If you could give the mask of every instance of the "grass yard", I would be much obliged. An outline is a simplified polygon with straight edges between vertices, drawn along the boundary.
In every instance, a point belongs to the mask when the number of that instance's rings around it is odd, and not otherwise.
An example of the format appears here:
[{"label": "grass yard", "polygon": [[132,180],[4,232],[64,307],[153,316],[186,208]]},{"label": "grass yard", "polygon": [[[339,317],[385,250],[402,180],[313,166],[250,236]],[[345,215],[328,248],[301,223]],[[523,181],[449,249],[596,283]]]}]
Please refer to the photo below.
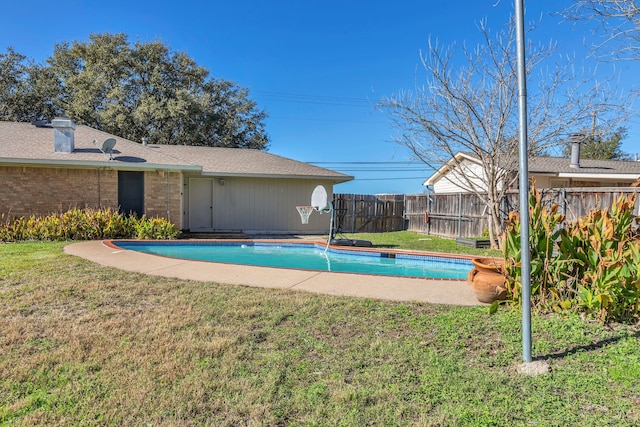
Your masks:
[{"label": "grass yard", "polygon": [[521,360],[520,313],[504,309],[490,317],[484,307],[466,308],[336,297],[289,291],[240,287],[153,277],[107,268],[62,253],[62,243],[19,243],[0,246],[0,425],[97,425],[334,426],[526,426],[636,426],[640,424],[640,332],[637,326],[606,327],[572,318],[533,316],[533,355],[549,361],[552,373],[532,378],[515,372]]},{"label": "grass yard", "polygon": [[377,233],[359,233],[355,234],[345,233],[346,238],[365,240],[371,241],[374,246],[379,247],[397,249],[405,249],[436,252],[462,254],[484,256],[501,256],[501,252],[497,250],[485,249],[479,249],[462,246],[457,246],[455,239],[447,239],[434,236],[428,236],[409,231],[399,231],[401,232]]}]

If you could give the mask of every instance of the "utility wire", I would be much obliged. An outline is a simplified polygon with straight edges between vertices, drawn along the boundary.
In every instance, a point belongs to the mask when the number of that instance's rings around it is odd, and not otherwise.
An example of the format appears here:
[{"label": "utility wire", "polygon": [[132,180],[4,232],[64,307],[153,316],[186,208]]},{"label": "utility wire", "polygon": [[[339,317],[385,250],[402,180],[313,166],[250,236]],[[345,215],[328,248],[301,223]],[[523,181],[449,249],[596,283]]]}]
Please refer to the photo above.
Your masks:
[{"label": "utility wire", "polygon": [[334,122],[355,123],[376,124],[383,125],[387,123],[378,121],[358,120],[336,119],[329,119],[307,118],[293,117],[273,116],[269,116],[268,119],[283,120],[296,120],[301,121],[324,122]]},{"label": "utility wire", "polygon": [[354,165],[385,164],[425,164],[419,161],[348,161],[350,162],[344,161],[345,162],[339,161],[334,161],[336,162],[328,161],[324,161],[316,162],[310,161],[305,163],[318,164],[341,164]]},{"label": "utility wire", "polygon": [[398,178],[400,177],[386,178],[355,178],[350,182],[355,181],[380,181],[401,180],[412,180],[417,179],[426,180],[426,176],[420,176],[416,177],[404,177]]},{"label": "utility wire", "polygon": [[352,106],[371,107],[373,102],[365,98],[345,97],[340,97],[316,95],[295,94],[278,92],[262,91],[252,91],[252,93],[264,98],[279,101],[301,103],[311,103],[337,105],[347,105]]},{"label": "utility wire", "polygon": [[338,171],[347,172],[426,172],[431,171],[431,169],[423,168],[378,168],[374,169],[368,168],[331,168]]}]

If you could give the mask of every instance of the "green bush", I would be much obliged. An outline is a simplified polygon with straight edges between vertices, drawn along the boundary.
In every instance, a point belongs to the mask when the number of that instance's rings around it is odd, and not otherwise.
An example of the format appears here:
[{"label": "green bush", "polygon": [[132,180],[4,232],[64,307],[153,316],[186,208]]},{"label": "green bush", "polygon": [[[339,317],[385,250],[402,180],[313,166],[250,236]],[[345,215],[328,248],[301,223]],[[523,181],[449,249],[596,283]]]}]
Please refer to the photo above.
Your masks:
[{"label": "green bush", "polygon": [[85,240],[131,238],[148,239],[169,239],[174,238],[180,233],[173,224],[164,219],[143,217],[137,218],[109,209],[98,210],[76,208],[63,213],[37,217],[38,216],[12,218],[0,217],[0,241],[8,242],[30,240],[58,241],[63,240]]},{"label": "green bush", "polygon": [[[635,196],[630,197],[620,196],[608,210],[594,209],[574,223],[564,223],[566,217],[558,212],[558,205],[546,207],[538,190],[532,188],[529,196],[531,277],[531,300],[533,306],[543,311],[577,311],[605,322],[609,320],[622,321],[631,321],[638,318],[640,298],[640,239],[634,225],[634,214]],[[518,214],[512,213],[506,225],[503,241],[509,298],[513,303],[522,304],[521,285],[520,219]]]},{"label": "green bush", "polygon": [[[559,205],[553,205],[547,208],[543,203],[541,193],[533,188],[528,197],[529,203],[529,215],[530,219],[529,230],[531,279],[531,294],[535,296],[536,304],[544,306],[556,303],[564,292],[559,285],[557,258],[553,254],[561,231],[560,226],[565,219],[564,215],[558,213]],[[508,275],[508,292],[513,300],[520,301],[521,283],[521,255],[520,218],[518,213],[511,211],[503,239],[503,250],[505,254],[505,265]]]},{"label": "green bush", "polygon": [[135,225],[137,239],[170,239],[174,238],[178,235],[179,231],[175,229],[175,226],[164,219],[160,218],[154,218],[148,219],[143,216]]}]

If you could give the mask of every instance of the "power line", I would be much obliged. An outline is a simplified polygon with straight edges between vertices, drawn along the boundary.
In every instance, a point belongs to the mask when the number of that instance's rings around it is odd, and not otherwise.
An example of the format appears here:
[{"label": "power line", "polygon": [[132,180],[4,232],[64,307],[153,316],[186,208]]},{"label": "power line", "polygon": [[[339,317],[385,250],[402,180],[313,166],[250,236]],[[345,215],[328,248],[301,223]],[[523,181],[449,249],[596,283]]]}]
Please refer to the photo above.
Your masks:
[{"label": "power line", "polygon": [[[331,168],[341,172],[418,172],[430,173],[434,169],[418,161],[355,161],[353,162],[306,162],[313,164]],[[397,167],[401,165],[406,165],[410,167]]]},{"label": "power line", "polygon": [[286,117],[280,116],[269,116],[268,119],[285,120],[297,120],[302,121],[325,122],[338,122],[355,123],[378,124],[383,125],[387,123],[385,122],[376,121],[358,120],[334,119],[329,119],[307,118]]},{"label": "power line", "polygon": [[426,177],[422,176],[418,177],[403,177],[383,178],[355,178],[350,182],[355,181],[381,181],[400,180],[412,180],[417,179],[426,180]]},{"label": "power line", "polygon": [[253,94],[275,100],[278,100],[286,102],[309,103],[318,103],[322,104],[326,103],[337,104],[349,104],[355,106],[363,106],[372,107],[372,102],[365,98],[345,97],[341,97],[317,95],[296,94],[279,92],[265,91],[252,91]]},{"label": "power line", "polygon": [[317,162],[309,161],[308,163],[319,165],[320,164],[335,164],[358,165],[363,165],[386,164],[424,164],[423,162],[417,161],[351,161],[347,162],[335,161],[336,162],[330,161],[323,161]]},{"label": "power line", "polygon": [[419,168],[378,168],[374,169],[368,168],[345,168],[347,169],[339,168],[331,168],[343,172],[415,172],[430,171],[433,169]]},{"label": "power line", "polygon": [[253,96],[254,98],[278,102],[285,102],[299,104],[331,105],[333,106],[352,107],[374,109],[374,102],[366,98],[342,97],[315,95],[294,94],[288,93],[261,91],[252,91]]}]

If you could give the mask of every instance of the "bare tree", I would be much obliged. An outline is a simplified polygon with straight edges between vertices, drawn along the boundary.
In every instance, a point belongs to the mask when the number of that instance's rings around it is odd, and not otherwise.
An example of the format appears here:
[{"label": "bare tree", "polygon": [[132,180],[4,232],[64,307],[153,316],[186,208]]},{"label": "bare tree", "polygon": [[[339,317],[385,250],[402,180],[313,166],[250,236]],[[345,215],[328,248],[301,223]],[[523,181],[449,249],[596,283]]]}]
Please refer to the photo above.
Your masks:
[{"label": "bare tree", "polygon": [[[426,74],[426,82],[411,92],[407,91],[382,100],[378,106],[389,115],[393,126],[398,131],[397,142],[411,150],[415,157],[435,170],[448,163],[452,166],[448,176],[453,184],[462,189],[476,194],[485,206],[489,221],[488,231],[494,247],[498,247],[498,238],[502,229],[500,206],[507,190],[517,183],[518,176],[518,91],[515,52],[515,25],[508,25],[494,37],[484,21],[479,26],[483,42],[472,50],[463,45],[461,58],[457,58],[455,46],[443,49],[435,42],[430,41],[427,51],[421,54],[422,66]],[[630,100],[619,100],[607,85],[590,79],[577,80],[569,61],[563,66],[543,67],[554,53],[555,44],[541,46],[528,46],[527,71],[530,79],[529,106],[529,155],[541,154],[558,145],[568,134],[587,126],[595,111],[602,120],[601,127],[609,129],[619,123],[624,116]],[[470,158],[479,159],[479,166],[469,162]]]},{"label": "bare tree", "polygon": [[601,36],[600,40],[592,46],[594,51],[601,58],[605,58],[621,60],[640,60],[640,7],[635,0],[574,0],[573,4],[566,9],[562,13],[566,19],[573,21],[587,21],[598,24],[592,29],[595,34]]}]

